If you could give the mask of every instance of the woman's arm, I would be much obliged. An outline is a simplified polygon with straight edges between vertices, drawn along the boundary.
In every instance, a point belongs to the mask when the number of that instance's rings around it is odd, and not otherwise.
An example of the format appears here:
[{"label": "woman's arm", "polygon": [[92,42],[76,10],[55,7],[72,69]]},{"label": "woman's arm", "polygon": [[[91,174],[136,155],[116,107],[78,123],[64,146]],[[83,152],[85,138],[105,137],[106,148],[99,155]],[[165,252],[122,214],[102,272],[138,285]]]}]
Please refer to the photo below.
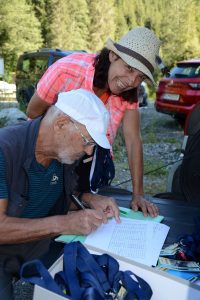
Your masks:
[{"label": "woman's arm", "polygon": [[132,179],[133,191],[131,206],[134,210],[138,210],[140,208],[143,212],[145,216],[149,213],[153,217],[158,214],[158,210],[156,206],[151,204],[150,202],[145,200],[144,196],[143,183],[143,150],[141,137],[140,130],[140,116],[138,110],[126,110],[123,120],[123,130],[128,157],[128,161],[131,175]]},{"label": "woman's arm", "polygon": [[47,109],[52,105],[50,104],[45,101],[41,99],[37,93],[38,92],[35,92],[30,101],[27,108],[27,112],[26,112],[28,117],[32,119],[33,119],[45,113]]}]

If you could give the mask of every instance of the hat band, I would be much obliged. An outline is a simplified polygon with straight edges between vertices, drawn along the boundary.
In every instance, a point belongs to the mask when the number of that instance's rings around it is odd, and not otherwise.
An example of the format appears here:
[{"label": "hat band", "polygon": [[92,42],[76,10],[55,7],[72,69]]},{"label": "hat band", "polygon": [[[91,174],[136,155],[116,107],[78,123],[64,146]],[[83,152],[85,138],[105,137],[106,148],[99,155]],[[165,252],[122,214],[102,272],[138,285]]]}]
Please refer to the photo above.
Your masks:
[{"label": "hat band", "polygon": [[150,62],[148,60],[138,53],[128,48],[116,43],[114,43],[114,45],[118,51],[122,52],[138,60],[139,61],[152,73],[154,72],[154,68]]}]

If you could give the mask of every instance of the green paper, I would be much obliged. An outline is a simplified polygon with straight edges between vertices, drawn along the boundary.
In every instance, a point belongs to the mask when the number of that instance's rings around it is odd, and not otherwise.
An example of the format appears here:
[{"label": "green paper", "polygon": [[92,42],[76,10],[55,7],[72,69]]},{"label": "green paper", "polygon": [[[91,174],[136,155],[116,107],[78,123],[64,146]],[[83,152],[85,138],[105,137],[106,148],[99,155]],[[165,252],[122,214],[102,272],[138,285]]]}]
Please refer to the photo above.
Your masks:
[{"label": "green paper", "polygon": [[73,241],[77,241],[84,242],[86,238],[86,236],[80,235],[61,235],[54,240],[58,242],[69,243]]},{"label": "green paper", "polygon": [[159,215],[156,217],[152,217],[148,215],[146,218],[141,211],[134,211],[131,209],[129,209],[129,210],[122,207],[119,208],[121,213],[120,212],[120,216],[129,218],[137,220],[152,221],[157,222],[161,222],[164,218],[164,217]]},{"label": "green paper", "polygon": [[[150,216],[144,217],[143,213],[139,211],[133,211],[132,209],[122,208],[124,207],[119,207],[121,217],[124,217],[137,220],[142,220],[149,221],[160,222],[165,218],[162,216],[158,215],[158,216],[153,218],[153,217]],[[80,235],[61,235],[54,240],[58,242],[69,243],[73,241],[77,241],[84,242],[86,238],[86,236]]]}]

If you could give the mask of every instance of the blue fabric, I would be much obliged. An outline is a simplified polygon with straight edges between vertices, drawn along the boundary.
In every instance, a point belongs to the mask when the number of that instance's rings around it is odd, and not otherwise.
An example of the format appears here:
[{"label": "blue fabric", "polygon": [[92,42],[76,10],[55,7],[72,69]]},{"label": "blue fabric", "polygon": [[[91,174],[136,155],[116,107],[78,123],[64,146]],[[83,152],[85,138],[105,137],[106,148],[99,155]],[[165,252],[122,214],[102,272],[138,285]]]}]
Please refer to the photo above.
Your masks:
[{"label": "blue fabric", "polygon": [[128,300],[138,299],[139,300],[150,300],[152,293],[150,286],[141,278],[135,275],[137,282],[130,276],[134,273],[127,271],[123,272],[119,270],[119,264],[114,258],[106,254],[100,255],[91,255],[88,251],[80,242],[74,242],[65,245],[63,263],[63,271],[58,272],[55,276],[55,282],[48,272],[42,265],[40,261],[35,261],[24,264],[21,270],[21,278],[26,281],[39,285],[56,293],[65,297],[64,290],[68,293],[67,297],[72,300],[107,300],[114,299],[114,297],[118,292],[122,284],[126,289],[127,292],[123,299]]},{"label": "blue fabric", "polygon": [[[52,162],[48,168],[46,168],[41,165],[34,159],[31,164],[30,168],[28,172],[29,183],[28,198],[29,200],[21,216],[19,217],[28,218],[37,218],[47,216],[50,210],[54,205],[58,199],[61,195],[63,190],[63,165],[56,160],[52,161]],[[0,153],[0,198],[4,199],[8,199],[8,187],[6,181],[5,163],[5,159],[1,150]]]},{"label": "blue fabric", "polygon": [[193,260],[199,262],[200,262],[200,216],[194,219],[195,226],[195,230],[192,235],[186,234],[185,234],[178,236],[177,240],[179,244],[178,250],[175,256],[176,259],[183,260]]},{"label": "blue fabric", "polygon": [[[6,181],[8,188],[8,199],[9,199],[7,211],[7,215],[15,217],[20,217],[28,203],[28,188],[29,190],[28,172],[32,162],[35,157],[35,147],[42,116],[31,121],[25,121],[17,125],[0,128],[0,149],[5,157],[6,175]],[[69,207],[71,201],[70,194],[75,190],[76,182],[76,177],[74,170],[76,163],[69,165],[64,165],[63,170],[63,179],[64,177],[63,185],[64,191],[51,211],[49,215],[61,214],[65,214]]]},{"label": "blue fabric", "polygon": [[40,124],[42,118],[41,117],[31,121],[26,121],[16,125],[12,126],[8,126],[0,129],[0,148],[5,157],[6,175],[6,181],[8,188],[9,193],[8,195],[9,203],[8,201],[7,215],[18,217],[22,212],[27,203],[28,181],[27,171],[29,168],[31,163],[34,156],[36,140]]},{"label": "blue fabric", "polygon": [[14,300],[13,289],[13,283],[12,285],[13,276],[4,270],[0,267],[0,299],[5,300]]},{"label": "blue fabric", "polygon": [[0,151],[0,199],[7,199],[8,197],[8,189],[6,183],[6,174],[5,159],[3,154],[1,150]]},{"label": "blue fabric", "polygon": [[47,216],[50,210],[54,205],[58,199],[61,195],[63,190],[63,168],[62,164],[55,160],[52,161],[48,168],[46,168],[40,164],[34,159],[28,172],[29,182],[29,186],[28,197],[29,201],[21,217],[28,218],[36,218],[43,217]]},{"label": "blue fabric", "polygon": [[110,185],[112,181],[115,176],[115,169],[112,157],[109,149],[102,148],[98,144],[95,149],[94,155],[91,168],[90,175],[90,185],[91,191],[97,192],[99,188],[101,188]]},{"label": "blue fabric", "polygon": [[38,285],[52,291],[53,292],[60,295],[65,296],[65,295],[60,288],[58,284],[54,281],[52,277],[41,261],[36,259],[30,262],[24,263],[22,267],[21,274],[21,279],[30,283]]}]

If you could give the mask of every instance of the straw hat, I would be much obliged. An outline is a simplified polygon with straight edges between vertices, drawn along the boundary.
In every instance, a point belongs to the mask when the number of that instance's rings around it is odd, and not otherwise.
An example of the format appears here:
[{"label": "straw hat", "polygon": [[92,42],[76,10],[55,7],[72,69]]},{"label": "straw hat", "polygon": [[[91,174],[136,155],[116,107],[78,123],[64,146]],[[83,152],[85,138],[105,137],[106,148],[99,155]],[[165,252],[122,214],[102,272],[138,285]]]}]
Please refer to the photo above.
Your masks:
[{"label": "straw hat", "polygon": [[137,69],[147,76],[150,81],[156,86],[153,76],[154,71],[157,66],[156,60],[159,55],[159,48],[161,43],[159,39],[155,35],[152,31],[145,27],[136,27],[123,36],[117,43],[113,42],[110,38],[107,41],[107,48],[115,53],[125,61],[129,65]]}]

